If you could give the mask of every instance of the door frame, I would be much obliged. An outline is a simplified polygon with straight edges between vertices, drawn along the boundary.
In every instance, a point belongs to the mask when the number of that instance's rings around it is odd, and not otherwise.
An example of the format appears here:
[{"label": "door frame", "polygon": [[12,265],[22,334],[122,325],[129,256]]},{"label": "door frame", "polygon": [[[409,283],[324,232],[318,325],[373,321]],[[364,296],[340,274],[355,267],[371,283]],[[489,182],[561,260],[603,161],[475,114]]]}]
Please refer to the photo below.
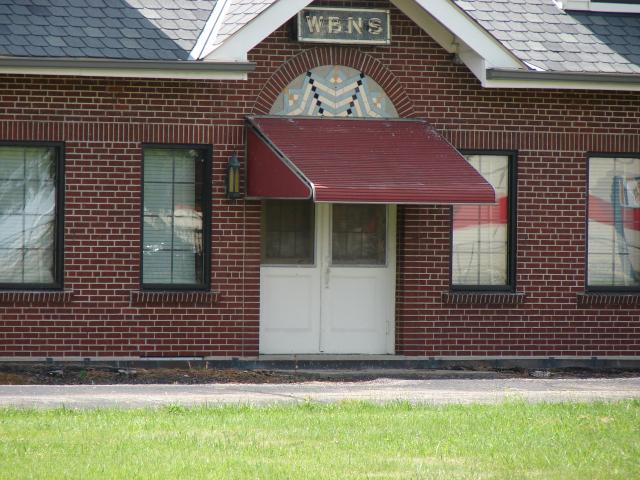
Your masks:
[{"label": "door frame", "polygon": [[[354,353],[346,353],[338,354],[322,352],[324,329],[322,315],[324,290],[328,272],[332,269],[350,268],[349,266],[331,265],[332,251],[332,216],[333,203],[314,203],[315,222],[313,264],[299,265],[260,264],[259,290],[260,300],[259,323],[259,353],[269,355],[292,355],[299,354],[326,355],[395,355],[396,306],[397,254],[397,204],[385,204],[386,224],[386,262],[384,267],[391,270],[388,287],[391,291],[385,309],[386,324],[385,335],[385,352],[368,354]],[[268,280],[264,277],[271,271],[284,273],[285,269],[291,272],[300,271],[317,271],[319,291],[317,300],[318,332],[317,351],[311,352],[286,353],[270,351],[266,353],[262,351],[264,331],[263,314],[263,282]],[[380,268],[380,265],[364,265],[356,268]]]}]

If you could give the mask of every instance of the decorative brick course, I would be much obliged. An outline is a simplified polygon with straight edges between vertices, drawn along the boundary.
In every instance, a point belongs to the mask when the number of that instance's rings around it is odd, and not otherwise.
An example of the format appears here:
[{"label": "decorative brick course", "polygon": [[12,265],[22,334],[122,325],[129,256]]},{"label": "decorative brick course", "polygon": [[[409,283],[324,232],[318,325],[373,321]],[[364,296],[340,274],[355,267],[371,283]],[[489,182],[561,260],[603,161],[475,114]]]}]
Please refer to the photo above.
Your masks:
[{"label": "decorative brick course", "polygon": [[640,307],[640,294],[609,294],[589,293],[577,294],[577,302],[579,306],[588,307],[614,306],[617,305],[625,306]]},{"label": "decorative brick course", "polygon": [[446,304],[489,306],[514,305],[523,303],[525,300],[525,294],[521,293],[506,293],[462,292],[446,292],[442,294],[442,301]]},{"label": "decorative brick course", "polygon": [[[489,297],[475,303],[449,292],[450,208],[442,206],[399,206],[398,215],[396,322],[396,354],[424,356],[585,356],[640,355],[640,306],[635,301],[597,304],[585,292],[586,152],[640,152],[640,92],[495,89],[482,89],[476,78],[391,4],[374,0],[365,5],[390,8],[393,34],[391,46],[319,47],[293,42],[286,27],[279,28],[252,51],[249,59],[258,65],[247,81],[202,81],[0,75],[0,140],[44,140],[65,142],[65,220],[64,285],[74,294],[1,292],[0,313],[0,356],[252,356],[258,353],[261,202],[225,199],[223,184],[227,159],[235,151],[244,152],[244,115],[267,112],[281,88],[304,69],[336,62],[360,68],[387,89],[401,115],[427,119],[459,149],[517,150],[517,289],[527,300],[496,305]],[[219,293],[182,302],[167,294],[158,300],[139,291],[141,147],[143,143],[192,143],[213,145],[211,288]]]},{"label": "decorative brick course", "polygon": [[73,299],[73,292],[68,290],[64,291],[55,291],[0,291],[0,305],[5,305],[18,304],[22,305],[27,304],[63,304],[70,303]]},{"label": "decorative brick course", "polygon": [[218,298],[218,293],[209,291],[167,292],[144,291],[130,291],[130,300],[131,304],[168,305],[179,304],[188,306],[199,305],[209,306],[217,302]]}]

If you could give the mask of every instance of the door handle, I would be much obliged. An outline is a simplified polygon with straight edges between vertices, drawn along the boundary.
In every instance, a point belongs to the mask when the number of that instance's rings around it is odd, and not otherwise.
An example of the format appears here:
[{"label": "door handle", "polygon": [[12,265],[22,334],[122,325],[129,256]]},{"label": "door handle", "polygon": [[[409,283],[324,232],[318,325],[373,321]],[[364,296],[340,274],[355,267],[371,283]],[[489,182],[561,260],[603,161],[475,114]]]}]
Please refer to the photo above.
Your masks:
[{"label": "door handle", "polygon": [[330,265],[328,259],[325,261],[324,280],[324,285],[325,289],[328,289],[330,284]]}]

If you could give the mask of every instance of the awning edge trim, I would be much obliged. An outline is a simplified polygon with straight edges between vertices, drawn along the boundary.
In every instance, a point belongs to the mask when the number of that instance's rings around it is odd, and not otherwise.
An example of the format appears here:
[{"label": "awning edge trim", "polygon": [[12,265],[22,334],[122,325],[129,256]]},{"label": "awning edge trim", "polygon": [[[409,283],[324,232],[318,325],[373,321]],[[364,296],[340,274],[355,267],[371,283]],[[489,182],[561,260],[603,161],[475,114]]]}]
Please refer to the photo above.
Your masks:
[{"label": "awning edge trim", "polygon": [[259,127],[255,122],[253,116],[247,116],[246,119],[248,125],[251,129],[275,155],[280,159],[284,166],[288,168],[295,176],[301,180],[309,190],[311,194],[306,198],[315,201],[316,197],[316,189],[314,183],[308,178],[304,174],[275,144],[268,136],[261,131]]}]

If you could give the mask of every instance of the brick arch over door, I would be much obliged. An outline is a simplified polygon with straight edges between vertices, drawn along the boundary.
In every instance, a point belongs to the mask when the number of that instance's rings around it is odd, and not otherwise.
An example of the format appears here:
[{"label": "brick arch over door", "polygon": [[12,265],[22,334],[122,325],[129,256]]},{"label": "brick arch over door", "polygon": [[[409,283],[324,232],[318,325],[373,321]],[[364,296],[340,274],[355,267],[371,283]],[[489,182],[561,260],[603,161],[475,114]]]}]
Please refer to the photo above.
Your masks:
[{"label": "brick arch over door", "polygon": [[412,102],[401,84],[392,72],[385,67],[381,62],[369,55],[352,48],[328,47],[318,47],[300,53],[283,64],[268,80],[259,94],[252,110],[252,114],[256,115],[269,114],[272,106],[281,92],[297,77],[314,68],[324,65],[341,65],[357,69],[371,78],[380,85],[395,107],[399,117],[404,118],[415,116]]}]

